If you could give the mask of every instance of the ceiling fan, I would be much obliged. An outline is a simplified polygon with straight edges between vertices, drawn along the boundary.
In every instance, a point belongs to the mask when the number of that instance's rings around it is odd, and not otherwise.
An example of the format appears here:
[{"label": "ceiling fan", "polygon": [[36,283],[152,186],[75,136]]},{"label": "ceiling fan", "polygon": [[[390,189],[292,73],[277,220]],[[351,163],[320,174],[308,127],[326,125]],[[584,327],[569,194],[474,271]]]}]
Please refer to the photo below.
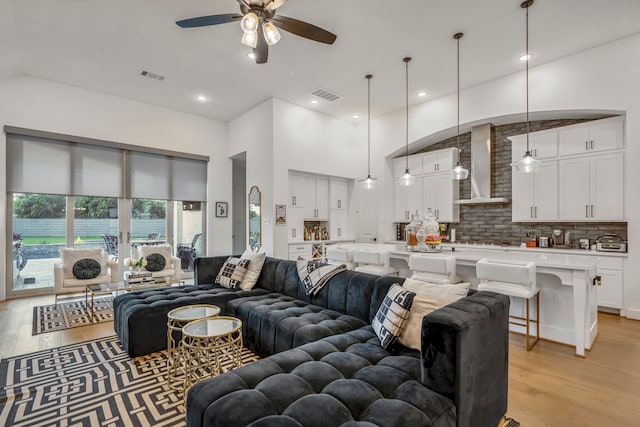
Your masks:
[{"label": "ceiling fan", "polygon": [[277,43],[281,37],[277,28],[311,40],[327,44],[333,44],[337,37],[336,35],[312,24],[292,18],[275,14],[277,9],[288,0],[236,0],[240,6],[241,14],[236,13],[212,15],[180,20],[175,23],[182,28],[189,28],[223,24],[240,20],[243,31],[242,43],[253,48],[253,52],[256,63],[260,64],[268,62],[268,46]]}]

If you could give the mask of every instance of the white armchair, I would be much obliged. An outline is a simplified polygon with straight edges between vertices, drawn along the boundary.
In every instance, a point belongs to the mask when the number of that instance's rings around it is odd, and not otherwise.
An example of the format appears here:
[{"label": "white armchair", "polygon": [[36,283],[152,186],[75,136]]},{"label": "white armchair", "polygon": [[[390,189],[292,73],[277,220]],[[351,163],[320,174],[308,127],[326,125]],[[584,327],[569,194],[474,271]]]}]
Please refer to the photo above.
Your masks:
[{"label": "white armchair", "polygon": [[[162,279],[162,281],[167,282],[181,281],[181,262],[179,257],[172,256],[172,246],[168,245],[142,245],[136,248],[131,248],[131,259],[145,258],[147,262],[146,270],[151,272],[154,280]],[[125,265],[129,265],[129,259],[125,259]]]},{"label": "white armchair", "polygon": [[61,258],[61,262],[54,264],[54,296],[56,305],[59,295],[77,293],[84,291],[87,285],[107,283],[118,281],[118,265],[117,261],[109,260],[107,252],[100,248],[90,249],[84,249],[66,248],[60,250]]}]

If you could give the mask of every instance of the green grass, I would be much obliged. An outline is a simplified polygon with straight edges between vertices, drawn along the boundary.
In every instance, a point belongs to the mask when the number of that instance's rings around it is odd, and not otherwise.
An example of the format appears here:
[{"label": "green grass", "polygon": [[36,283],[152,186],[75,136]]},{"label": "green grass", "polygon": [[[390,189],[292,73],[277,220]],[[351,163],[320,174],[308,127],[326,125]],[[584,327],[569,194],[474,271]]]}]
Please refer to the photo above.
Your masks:
[{"label": "green grass", "polygon": [[[28,237],[22,237],[23,245],[51,244],[66,244],[66,237],[62,236],[30,236]],[[80,236],[81,241],[103,241],[102,236]],[[77,237],[73,240],[77,241]]]}]

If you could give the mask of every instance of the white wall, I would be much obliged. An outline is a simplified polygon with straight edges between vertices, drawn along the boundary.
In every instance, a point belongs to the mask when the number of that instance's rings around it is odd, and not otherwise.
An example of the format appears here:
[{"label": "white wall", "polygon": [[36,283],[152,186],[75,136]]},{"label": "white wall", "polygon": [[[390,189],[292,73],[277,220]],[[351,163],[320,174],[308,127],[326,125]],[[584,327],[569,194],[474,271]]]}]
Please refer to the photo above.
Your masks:
[{"label": "white wall", "polygon": [[[137,145],[210,156],[208,191],[209,200],[231,200],[231,162],[222,154],[226,152],[226,125],[222,122],[190,114],[183,113],[33,77],[23,76],[0,81],[0,127],[7,125]],[[222,223],[213,220],[213,206],[209,206],[207,228],[209,253],[229,253],[231,246],[231,229]],[[4,171],[0,176],[0,265],[0,275],[2,282],[0,289],[0,300],[5,298],[6,221],[6,177]],[[6,165],[6,138],[3,132],[0,136],[0,164]]]},{"label": "white wall", "polygon": [[[640,70],[640,35],[635,35],[530,69],[530,111],[535,112],[558,110],[618,110],[626,112],[626,137],[627,147],[625,175],[625,208],[628,224],[629,252],[629,266],[625,278],[627,307],[626,315],[640,319],[640,282],[635,278],[640,277],[640,201],[636,183],[640,181],[640,168],[631,166],[640,159]],[[524,72],[502,78],[461,92],[461,123],[474,122],[489,118],[524,112]],[[387,170],[382,185],[382,206],[384,214],[379,223],[381,235],[391,236],[392,212],[386,201],[393,196],[385,157],[404,146],[404,112],[397,112],[373,121],[372,133],[372,147],[386,147],[374,150],[373,168],[378,173]],[[435,133],[455,126],[455,93],[453,95],[412,107],[410,111],[410,141],[417,141]],[[364,126],[359,126],[359,134]]]}]

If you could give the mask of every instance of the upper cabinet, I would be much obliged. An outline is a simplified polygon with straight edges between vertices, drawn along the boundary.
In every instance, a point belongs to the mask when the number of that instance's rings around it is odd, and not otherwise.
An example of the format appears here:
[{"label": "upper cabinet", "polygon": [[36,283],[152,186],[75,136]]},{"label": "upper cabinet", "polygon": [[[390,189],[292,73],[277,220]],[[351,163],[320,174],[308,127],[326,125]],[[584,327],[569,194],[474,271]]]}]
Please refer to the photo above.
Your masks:
[{"label": "upper cabinet", "polygon": [[624,132],[623,119],[616,117],[615,118],[599,120],[582,124],[570,126],[558,129],[559,144],[560,148],[559,152],[561,156],[580,154],[623,148],[624,144]]},{"label": "upper cabinet", "polygon": [[[532,154],[535,158],[540,159],[555,158],[558,154],[558,134],[557,130],[553,130],[549,131],[546,131],[531,133],[529,137],[529,147]],[[514,162],[519,160],[526,152],[526,134],[509,137],[512,142],[512,159]]]},{"label": "upper cabinet", "polygon": [[317,178],[308,176],[304,176],[304,192],[303,196],[304,202],[303,206],[304,210],[304,219],[309,220],[327,221],[329,218],[329,182],[327,178]]},{"label": "upper cabinet", "polygon": [[332,178],[330,182],[330,209],[348,210],[348,185],[346,181],[338,180]]},{"label": "upper cabinet", "polygon": [[287,203],[288,207],[304,207],[305,178],[303,175],[289,174],[289,195]]},{"label": "upper cabinet", "polygon": [[424,174],[448,171],[452,169],[457,162],[457,149],[451,148],[424,153],[422,156],[422,168]]},{"label": "upper cabinet", "polygon": [[397,158],[392,161],[393,175],[394,178],[398,178],[404,174],[407,167],[407,162],[410,171],[412,175],[421,174],[423,169],[422,157],[419,155],[415,155],[413,156],[409,156],[408,163],[406,157]]}]

